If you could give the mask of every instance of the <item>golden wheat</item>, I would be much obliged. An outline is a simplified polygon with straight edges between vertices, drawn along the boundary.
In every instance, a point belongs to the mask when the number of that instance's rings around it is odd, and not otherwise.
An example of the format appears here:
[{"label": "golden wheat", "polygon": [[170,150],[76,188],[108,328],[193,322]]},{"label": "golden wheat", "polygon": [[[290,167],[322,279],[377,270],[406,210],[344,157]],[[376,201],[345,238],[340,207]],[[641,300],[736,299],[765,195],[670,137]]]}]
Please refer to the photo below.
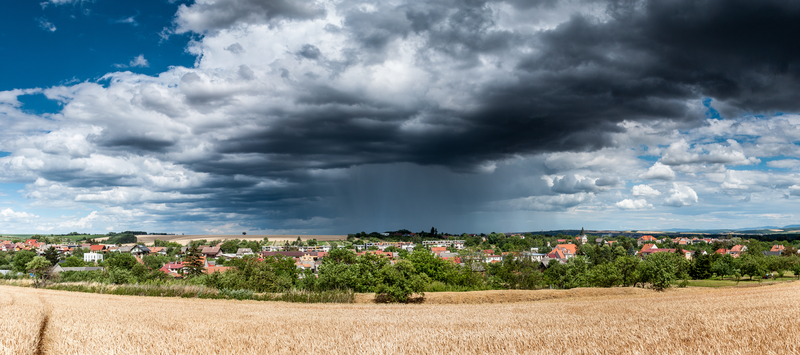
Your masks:
[{"label": "golden wheat", "polygon": [[[234,301],[99,295],[4,286],[0,287],[0,300],[8,303],[11,296],[19,309],[34,315],[44,309],[49,310],[49,320],[43,336],[45,353],[58,354],[311,354],[448,354],[459,353],[484,354],[791,354],[800,352],[795,340],[800,336],[800,321],[795,313],[800,307],[800,282],[760,287],[715,289],[680,289],[661,293],[630,289],[590,289],[563,291],[526,291],[531,294],[542,293],[544,301],[488,304],[414,304],[410,305],[362,304],[294,304],[275,302]],[[21,323],[28,316],[18,313],[11,318],[4,316],[5,334],[14,333],[14,350],[36,342],[25,337],[34,322]],[[31,301],[20,305],[21,299]]]},{"label": "golden wheat", "polygon": [[[45,320],[47,309],[38,296],[30,293],[2,292],[0,296],[0,303],[2,307],[2,320],[0,324],[0,354],[35,354],[39,345],[39,334]],[[18,288],[9,288],[13,290]]]}]

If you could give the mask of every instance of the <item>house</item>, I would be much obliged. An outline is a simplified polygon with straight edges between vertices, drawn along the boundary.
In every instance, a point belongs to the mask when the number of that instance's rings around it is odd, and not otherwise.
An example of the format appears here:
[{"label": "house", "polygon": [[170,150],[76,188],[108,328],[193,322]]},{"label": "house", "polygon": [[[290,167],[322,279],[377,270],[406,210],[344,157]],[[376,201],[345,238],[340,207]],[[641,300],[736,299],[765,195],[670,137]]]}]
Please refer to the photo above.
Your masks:
[{"label": "house", "polygon": [[721,248],[717,250],[716,249],[715,254],[720,254],[722,255],[727,254],[729,253],[729,249],[723,248]]},{"label": "house", "polygon": [[657,248],[655,244],[644,244],[642,248],[639,252],[639,254],[641,254],[649,250],[653,249],[657,249]]},{"label": "house", "polygon": [[550,259],[555,259],[561,261],[565,261],[570,258],[574,257],[577,252],[577,246],[574,244],[558,244],[546,257]]},{"label": "house", "polygon": [[150,253],[153,254],[167,255],[167,248],[163,247],[147,247],[150,249]]},{"label": "house", "polygon": [[297,258],[301,257],[306,254],[304,252],[294,251],[278,251],[274,252],[262,252],[258,253],[260,257],[279,256],[283,256],[293,258]]},{"label": "house", "polygon": [[[433,241],[424,241],[422,242],[424,246],[439,247],[447,247],[451,246],[459,250],[464,248],[465,240],[437,240]],[[402,245],[397,247],[402,248]],[[409,244],[411,243],[406,243]]]},{"label": "house", "polygon": [[747,251],[747,247],[743,245],[736,245],[732,247],[728,253],[734,257],[734,258],[738,258],[743,252]]},{"label": "house", "polygon": [[215,258],[221,256],[222,254],[220,247],[204,247],[201,252],[204,256],[208,257],[212,257]]},{"label": "house", "polygon": [[524,252],[521,254],[521,258],[526,258],[532,261],[539,262],[541,262],[547,255],[547,254],[535,252]]},{"label": "house", "polygon": [[651,235],[643,235],[642,237],[638,238],[638,240],[637,241],[639,246],[649,243],[654,243],[658,240]]},{"label": "house", "polygon": [[447,252],[447,248],[445,247],[431,247],[431,252],[438,256],[440,253]]},{"label": "house", "polygon": [[120,253],[130,253],[133,248],[133,246],[121,246],[117,248],[116,251]]},{"label": "house", "polygon": [[237,257],[241,257],[247,255],[254,255],[253,250],[252,252],[251,248],[238,248],[236,255]]},{"label": "house", "polygon": [[90,253],[85,253],[83,256],[84,262],[94,262],[98,263],[103,261],[103,255],[104,254],[100,253],[88,252]]},{"label": "house", "polygon": [[567,257],[562,250],[556,249],[553,250],[553,251],[544,258],[542,259],[551,259],[565,262],[567,259]]},{"label": "house", "polygon": [[176,277],[182,277],[181,273],[180,272],[183,268],[183,263],[181,262],[171,262],[166,264],[159,270],[169,275]]},{"label": "house", "polygon": [[484,262],[489,263],[501,262],[503,258],[501,255],[486,255],[484,258]]},{"label": "house", "polygon": [[785,250],[785,246],[781,245],[773,245],[773,246],[770,251],[765,251],[763,252],[765,256],[781,256],[784,250]]},{"label": "house", "polygon": [[557,244],[553,251],[551,251],[551,254],[556,251],[560,251],[566,259],[573,257],[577,254],[577,246],[574,244]]},{"label": "house", "polygon": [[455,253],[445,252],[439,253],[439,257],[444,260],[454,261],[457,265],[461,262],[459,254]]},{"label": "house", "polygon": [[100,244],[96,245],[90,245],[89,249],[91,253],[92,252],[101,252],[105,250],[107,246]]},{"label": "house", "polygon": [[147,255],[151,252],[149,248],[143,245],[136,245],[131,248],[130,253],[135,256],[142,256]]}]

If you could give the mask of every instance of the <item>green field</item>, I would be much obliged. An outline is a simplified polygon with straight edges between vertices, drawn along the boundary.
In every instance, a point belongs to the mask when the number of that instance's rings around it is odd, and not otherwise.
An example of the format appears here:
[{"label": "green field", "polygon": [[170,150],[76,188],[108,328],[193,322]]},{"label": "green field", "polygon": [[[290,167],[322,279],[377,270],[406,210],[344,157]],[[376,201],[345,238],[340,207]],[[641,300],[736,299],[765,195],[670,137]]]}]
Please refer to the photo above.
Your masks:
[{"label": "green field", "polygon": [[[82,235],[60,236],[53,236],[41,234],[44,236],[50,238],[66,238],[75,241],[81,240],[85,238],[101,238],[106,236],[104,235]],[[35,234],[0,234],[0,239],[31,239]]]}]

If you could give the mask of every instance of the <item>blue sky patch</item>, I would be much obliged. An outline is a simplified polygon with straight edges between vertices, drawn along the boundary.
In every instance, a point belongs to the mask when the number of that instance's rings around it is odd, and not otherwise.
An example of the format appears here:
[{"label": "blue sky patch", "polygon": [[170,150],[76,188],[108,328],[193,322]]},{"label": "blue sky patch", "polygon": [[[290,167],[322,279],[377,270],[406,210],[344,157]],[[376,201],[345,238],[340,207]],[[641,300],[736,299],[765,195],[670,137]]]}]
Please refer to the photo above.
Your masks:
[{"label": "blue sky patch", "polygon": [[713,100],[712,98],[704,98],[702,101],[703,105],[707,108],[706,113],[706,118],[715,119],[722,119],[722,118],[719,112],[711,106],[711,104]]},{"label": "blue sky patch", "polygon": [[[159,35],[167,27],[172,26],[173,17],[179,5],[188,1],[143,0],[133,2],[115,1],[79,2],[71,4],[41,6],[39,1],[5,1],[0,16],[0,66],[6,69],[0,82],[0,90],[37,87],[44,88],[71,82],[95,79],[109,72],[129,70],[140,74],[155,75],[165,71],[171,66],[193,66],[195,57],[184,50],[191,37],[187,35],[173,35],[166,39]],[[142,55],[147,64],[142,61],[136,62],[138,55]]]},{"label": "blue sky patch", "polygon": [[34,94],[32,95],[22,95],[17,97],[17,100],[23,104],[22,109],[27,112],[39,115],[50,113],[56,113],[61,111],[62,107],[61,103],[55,100],[48,99],[44,94]]}]

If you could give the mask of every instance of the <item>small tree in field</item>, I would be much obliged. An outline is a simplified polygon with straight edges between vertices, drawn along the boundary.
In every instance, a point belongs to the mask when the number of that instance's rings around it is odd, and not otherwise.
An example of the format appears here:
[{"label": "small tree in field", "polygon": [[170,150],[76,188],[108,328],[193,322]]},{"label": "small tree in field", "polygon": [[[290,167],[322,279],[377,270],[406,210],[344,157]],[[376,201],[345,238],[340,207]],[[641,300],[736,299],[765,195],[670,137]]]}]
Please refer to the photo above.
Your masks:
[{"label": "small tree in field", "polygon": [[677,266],[676,265],[676,254],[663,252],[657,252],[646,257],[643,263],[645,267],[644,270],[646,278],[655,290],[660,291],[670,287],[672,281],[676,279]]},{"label": "small tree in field", "polygon": [[415,293],[424,297],[424,292],[426,285],[431,281],[425,273],[418,274],[414,266],[410,261],[404,260],[400,260],[394,265],[389,264],[385,266],[378,271],[378,284],[375,289],[376,296],[380,298],[384,298],[391,302],[407,302],[410,296]]},{"label": "small tree in field", "polygon": [[33,275],[34,281],[34,287],[38,288],[42,280],[46,277],[47,273],[50,268],[51,264],[45,257],[41,256],[35,256],[31,261],[26,264],[26,269]]}]

